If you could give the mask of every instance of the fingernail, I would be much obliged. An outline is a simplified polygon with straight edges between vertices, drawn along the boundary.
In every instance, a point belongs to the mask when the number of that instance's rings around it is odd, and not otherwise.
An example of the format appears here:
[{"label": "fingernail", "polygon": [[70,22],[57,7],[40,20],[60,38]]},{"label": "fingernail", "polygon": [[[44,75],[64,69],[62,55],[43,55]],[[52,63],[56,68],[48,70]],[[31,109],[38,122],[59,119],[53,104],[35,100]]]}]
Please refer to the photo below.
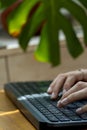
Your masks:
[{"label": "fingernail", "polygon": [[50,86],[47,91],[47,92],[51,92],[52,90]]},{"label": "fingernail", "polygon": [[53,92],[51,96],[52,99],[56,97],[54,96],[56,96],[54,92]]},{"label": "fingernail", "polygon": [[64,89],[63,92],[64,95],[66,93],[66,89]]},{"label": "fingernail", "polygon": [[57,107],[61,107],[61,100],[59,100],[57,104]]},{"label": "fingernail", "polygon": [[68,101],[66,97],[65,99],[61,100],[61,104],[65,105],[68,104]]},{"label": "fingernail", "polygon": [[82,108],[78,108],[77,110],[76,108],[76,112],[79,114],[83,113],[82,112]]}]

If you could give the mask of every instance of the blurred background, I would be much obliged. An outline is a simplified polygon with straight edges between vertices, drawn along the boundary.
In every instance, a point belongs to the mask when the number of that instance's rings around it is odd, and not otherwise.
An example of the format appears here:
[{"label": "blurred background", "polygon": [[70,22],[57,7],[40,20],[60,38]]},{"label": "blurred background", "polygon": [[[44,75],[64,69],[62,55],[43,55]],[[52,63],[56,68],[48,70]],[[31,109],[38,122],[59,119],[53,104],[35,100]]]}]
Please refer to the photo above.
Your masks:
[{"label": "blurred background", "polygon": [[[61,64],[55,67],[53,67],[48,63],[42,63],[36,60],[34,56],[34,50],[35,50],[39,40],[39,36],[36,36],[31,39],[30,44],[26,52],[22,52],[24,51],[19,47],[17,39],[10,36],[3,27],[0,18],[0,87],[3,88],[4,84],[8,82],[22,81],[39,80],[52,80],[56,77],[58,73],[62,73],[67,71],[74,70],[80,68],[86,68],[87,61],[86,58],[87,56],[86,51],[80,56],[76,59],[71,58],[71,57],[68,52],[66,47],[65,40],[64,36],[62,32],[60,32],[60,36],[61,44],[60,42],[61,52]],[[63,9],[63,11],[74,25],[78,36],[80,40],[83,40],[83,35],[80,27],[76,21],[65,11]]]}]

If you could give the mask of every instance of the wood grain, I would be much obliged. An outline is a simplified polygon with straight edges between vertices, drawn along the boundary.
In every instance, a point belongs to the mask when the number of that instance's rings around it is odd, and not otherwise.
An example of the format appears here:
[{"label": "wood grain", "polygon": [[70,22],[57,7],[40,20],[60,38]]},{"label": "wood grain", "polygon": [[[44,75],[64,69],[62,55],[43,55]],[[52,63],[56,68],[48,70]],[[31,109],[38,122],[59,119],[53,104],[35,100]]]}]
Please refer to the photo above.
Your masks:
[{"label": "wood grain", "polygon": [[36,130],[31,124],[20,112],[12,103],[7,97],[4,92],[4,90],[0,90],[0,130]]}]

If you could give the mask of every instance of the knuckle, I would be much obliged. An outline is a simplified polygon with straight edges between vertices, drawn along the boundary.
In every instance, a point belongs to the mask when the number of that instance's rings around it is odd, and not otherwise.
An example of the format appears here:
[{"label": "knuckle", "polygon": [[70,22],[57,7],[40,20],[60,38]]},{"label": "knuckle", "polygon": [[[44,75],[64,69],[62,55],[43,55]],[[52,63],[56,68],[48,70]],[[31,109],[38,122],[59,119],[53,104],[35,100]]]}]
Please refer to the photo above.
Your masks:
[{"label": "knuckle", "polygon": [[68,76],[71,77],[75,77],[75,75],[73,73],[69,73]]},{"label": "knuckle", "polygon": [[61,73],[59,74],[59,78],[64,78],[65,76],[65,74]]},{"label": "knuckle", "polygon": [[70,80],[72,80],[76,81],[76,76],[73,74],[71,74],[68,76]]},{"label": "knuckle", "polygon": [[72,100],[74,100],[76,96],[74,95],[76,94],[72,94],[68,96],[68,102],[72,102]]},{"label": "knuckle", "polygon": [[76,87],[83,88],[83,83],[84,82],[80,81],[76,84],[78,86]]}]

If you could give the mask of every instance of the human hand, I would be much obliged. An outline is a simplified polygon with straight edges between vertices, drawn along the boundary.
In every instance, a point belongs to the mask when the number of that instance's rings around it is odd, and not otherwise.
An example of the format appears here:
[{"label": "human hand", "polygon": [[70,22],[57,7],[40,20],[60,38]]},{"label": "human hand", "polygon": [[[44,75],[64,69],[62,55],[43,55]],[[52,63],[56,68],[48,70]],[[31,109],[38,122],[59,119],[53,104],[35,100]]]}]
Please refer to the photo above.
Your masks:
[{"label": "human hand", "polygon": [[[81,69],[83,70],[79,70],[68,72],[63,74],[59,74],[54,80],[49,87],[47,92],[50,94],[52,94],[51,97],[53,99],[57,98],[58,95],[62,87],[63,91],[63,95],[61,99],[60,99],[58,103],[58,107],[61,107],[66,105],[77,100],[84,99],[82,98],[87,98],[87,82],[83,82],[86,81],[87,81],[87,70],[85,70]],[[80,113],[84,113],[82,112],[87,111],[87,106],[83,106],[83,107],[76,110],[76,112]]]},{"label": "human hand", "polygon": [[[83,99],[87,99],[87,82],[79,81],[75,84],[75,85],[66,92],[65,92],[59,101],[58,100],[57,106],[59,107],[63,107],[70,103],[71,103],[75,101]],[[76,108],[76,112],[79,114],[86,112],[87,112],[87,105],[85,105],[81,107],[77,109]]]}]

